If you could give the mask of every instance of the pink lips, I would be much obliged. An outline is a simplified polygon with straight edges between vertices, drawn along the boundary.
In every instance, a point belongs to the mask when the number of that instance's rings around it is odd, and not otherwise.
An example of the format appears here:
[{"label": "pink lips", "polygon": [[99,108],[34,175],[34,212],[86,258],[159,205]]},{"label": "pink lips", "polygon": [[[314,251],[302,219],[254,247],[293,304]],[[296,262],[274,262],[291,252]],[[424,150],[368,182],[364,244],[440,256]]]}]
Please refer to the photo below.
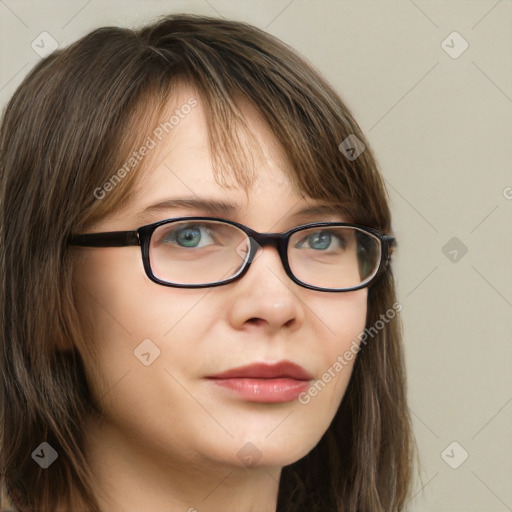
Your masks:
[{"label": "pink lips", "polygon": [[302,367],[288,361],[283,361],[275,364],[258,363],[231,369],[227,371],[207,378],[216,384],[230,390],[246,400],[255,402],[274,403],[280,403],[294,400],[309,387],[309,382],[313,377]]}]

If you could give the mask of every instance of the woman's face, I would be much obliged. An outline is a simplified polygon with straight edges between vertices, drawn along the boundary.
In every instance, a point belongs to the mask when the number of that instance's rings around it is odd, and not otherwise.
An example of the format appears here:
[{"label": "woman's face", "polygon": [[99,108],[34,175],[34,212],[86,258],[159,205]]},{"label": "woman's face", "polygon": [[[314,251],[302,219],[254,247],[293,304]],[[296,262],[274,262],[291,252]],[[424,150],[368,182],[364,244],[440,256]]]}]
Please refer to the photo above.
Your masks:
[{"label": "woman's face", "polygon": [[[143,456],[181,467],[205,467],[257,465],[282,467],[303,457],[318,443],[337,411],[351,375],[354,359],[339,371],[333,372],[334,363],[351,347],[365,326],[367,289],[342,293],[328,293],[301,288],[287,276],[275,248],[268,246],[261,250],[244,277],[227,285],[200,289],[183,289],[161,286],[149,280],[144,271],[139,247],[76,248],[76,290],[79,313],[93,325],[88,338],[99,354],[93,361],[81,350],[92,394],[102,410],[104,423],[109,429],[112,447],[135,446]],[[295,192],[287,176],[291,170],[276,140],[258,114],[247,106],[243,108],[248,124],[264,150],[265,158],[255,158],[256,180],[247,195],[240,189],[222,187],[214,180],[208,147],[206,122],[199,98],[190,89],[174,102],[167,119],[193,96],[199,103],[181,118],[169,134],[163,132],[148,156],[132,172],[145,172],[144,182],[131,201],[118,214],[97,224],[90,232],[128,230],[171,217],[202,215],[236,220],[259,232],[281,232],[309,222],[347,220],[337,215],[298,215],[299,210],[318,203]],[[272,393],[272,386],[261,386],[267,393],[259,394],[243,380],[233,380],[231,388],[207,377],[255,363],[273,364],[288,361],[305,369],[312,384],[331,368],[331,379],[324,378],[315,396],[295,393]],[[140,215],[150,205],[177,198],[235,203],[234,211],[211,211],[204,207],[170,207]],[[293,388],[307,392],[307,384]],[[237,384],[245,388],[245,392],[236,391]]]}]

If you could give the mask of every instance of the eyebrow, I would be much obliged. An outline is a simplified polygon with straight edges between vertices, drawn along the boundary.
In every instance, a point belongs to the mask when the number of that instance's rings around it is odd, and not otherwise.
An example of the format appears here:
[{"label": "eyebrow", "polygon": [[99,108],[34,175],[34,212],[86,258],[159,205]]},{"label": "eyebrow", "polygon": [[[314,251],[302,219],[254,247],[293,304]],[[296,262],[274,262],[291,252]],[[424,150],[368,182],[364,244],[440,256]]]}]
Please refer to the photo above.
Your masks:
[{"label": "eyebrow", "polygon": [[[181,198],[173,198],[148,206],[136,216],[142,219],[150,215],[156,213],[161,213],[173,209],[178,209],[197,210],[202,211],[219,216],[232,215],[241,208],[235,203],[211,199]],[[295,217],[311,215],[325,215],[332,214],[343,215],[343,208],[334,204],[318,204],[305,207],[295,212],[290,216]]]}]

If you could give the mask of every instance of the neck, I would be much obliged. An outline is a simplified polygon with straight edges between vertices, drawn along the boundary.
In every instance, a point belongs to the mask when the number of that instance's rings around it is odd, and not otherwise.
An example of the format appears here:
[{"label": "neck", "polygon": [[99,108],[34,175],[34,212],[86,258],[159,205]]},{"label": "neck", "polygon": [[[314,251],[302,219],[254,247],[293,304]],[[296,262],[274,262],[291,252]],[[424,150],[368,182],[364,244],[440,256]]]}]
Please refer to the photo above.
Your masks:
[{"label": "neck", "polygon": [[276,512],[281,467],[246,467],[219,463],[191,454],[188,459],[174,460],[162,451],[149,446],[143,446],[133,439],[127,437],[112,425],[105,422],[92,422],[87,431],[86,456],[90,462],[95,478],[95,496],[102,512],[139,512],[146,509],[156,512]]}]

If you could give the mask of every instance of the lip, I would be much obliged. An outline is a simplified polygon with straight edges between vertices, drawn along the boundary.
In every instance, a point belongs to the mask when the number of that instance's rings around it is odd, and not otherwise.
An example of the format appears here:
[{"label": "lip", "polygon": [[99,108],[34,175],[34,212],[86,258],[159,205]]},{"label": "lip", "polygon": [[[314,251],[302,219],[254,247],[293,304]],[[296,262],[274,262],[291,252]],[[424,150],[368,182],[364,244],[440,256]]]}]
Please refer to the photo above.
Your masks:
[{"label": "lip", "polygon": [[275,363],[255,363],[248,365],[231,369],[215,375],[210,376],[207,378],[219,379],[242,378],[265,379],[290,378],[296,380],[311,380],[313,377],[301,366],[289,361],[282,361]]},{"label": "lip", "polygon": [[221,373],[206,377],[213,383],[227,389],[231,392],[248,401],[267,403],[281,403],[294,400],[309,386],[309,382],[313,377],[302,367],[289,361],[282,361],[274,364],[256,363],[231,369]]}]

